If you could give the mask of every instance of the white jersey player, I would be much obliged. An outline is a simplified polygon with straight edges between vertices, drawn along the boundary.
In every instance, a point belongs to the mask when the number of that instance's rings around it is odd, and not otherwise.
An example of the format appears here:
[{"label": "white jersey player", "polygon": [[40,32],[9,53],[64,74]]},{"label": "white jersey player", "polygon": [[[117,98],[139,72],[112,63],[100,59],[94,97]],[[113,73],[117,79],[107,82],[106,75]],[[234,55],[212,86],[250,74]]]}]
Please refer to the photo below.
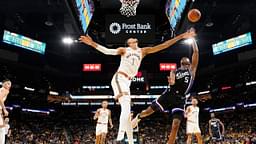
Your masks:
[{"label": "white jersey player", "polygon": [[154,53],[168,48],[175,43],[183,38],[187,38],[195,36],[195,31],[189,31],[182,34],[161,44],[152,47],[138,48],[138,40],[135,38],[128,38],[127,43],[128,47],[120,47],[116,49],[110,49],[103,46],[95,42],[88,36],[81,36],[79,40],[84,43],[91,46],[97,50],[107,55],[121,55],[121,60],[120,65],[118,69],[113,77],[111,84],[114,92],[115,99],[117,99],[121,106],[121,110],[119,128],[117,139],[117,141],[122,141],[124,138],[124,134],[126,133],[128,138],[129,144],[133,144],[133,138],[131,120],[130,116],[131,110],[130,112],[131,107],[130,88],[131,80],[137,73],[140,66],[142,60],[146,55]]},{"label": "white jersey player", "polygon": [[111,116],[111,112],[108,108],[107,110],[108,102],[106,101],[102,101],[102,108],[98,109],[95,114],[94,116],[94,120],[97,120],[96,131],[96,139],[95,143],[98,144],[105,144],[106,138],[106,136],[108,132],[108,123],[109,123],[111,128],[113,128],[113,126]]},{"label": "white jersey player", "polygon": [[5,126],[4,117],[7,116],[8,116],[8,111],[7,111],[4,103],[7,98],[8,95],[11,87],[11,81],[7,79],[2,82],[2,87],[0,89],[0,144],[5,144]]},{"label": "white jersey player", "polygon": [[187,144],[191,144],[192,140],[192,136],[193,134],[197,136],[196,137],[198,142],[198,144],[202,144],[201,129],[200,131],[199,122],[199,107],[197,106],[198,102],[199,101],[195,98],[192,98],[192,105],[191,105],[187,107],[185,115],[187,119],[186,129],[187,137]]}]

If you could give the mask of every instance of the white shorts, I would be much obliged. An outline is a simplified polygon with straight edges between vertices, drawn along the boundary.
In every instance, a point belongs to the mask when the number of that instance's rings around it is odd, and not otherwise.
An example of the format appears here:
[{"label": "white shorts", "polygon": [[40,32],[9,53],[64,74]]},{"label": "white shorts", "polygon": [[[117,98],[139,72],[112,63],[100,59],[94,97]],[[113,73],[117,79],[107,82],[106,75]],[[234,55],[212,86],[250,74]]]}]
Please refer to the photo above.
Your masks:
[{"label": "white shorts", "polygon": [[0,144],[5,144],[5,127],[1,127],[3,128],[0,128]]},{"label": "white shorts", "polygon": [[0,114],[0,126],[4,126],[4,119],[2,114]]},{"label": "white shorts", "polygon": [[96,136],[99,135],[101,135],[103,133],[107,134],[108,132],[108,124],[99,124],[99,122],[96,126]]},{"label": "white shorts", "polygon": [[118,96],[120,93],[127,92],[129,95],[130,93],[130,88],[131,80],[130,80],[126,77],[123,75],[119,73],[116,73],[113,77],[111,83],[114,94],[114,96]]},{"label": "white shorts", "polygon": [[198,123],[191,122],[187,122],[186,129],[186,133],[189,134],[201,133],[201,131]]}]

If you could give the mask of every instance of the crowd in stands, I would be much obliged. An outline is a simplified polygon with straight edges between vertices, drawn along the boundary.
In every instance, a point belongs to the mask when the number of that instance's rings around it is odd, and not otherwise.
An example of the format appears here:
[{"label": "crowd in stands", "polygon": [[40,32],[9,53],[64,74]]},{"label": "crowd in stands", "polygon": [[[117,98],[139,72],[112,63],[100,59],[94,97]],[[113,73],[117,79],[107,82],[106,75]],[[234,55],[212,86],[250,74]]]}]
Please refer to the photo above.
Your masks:
[{"label": "crowd in stands", "polygon": [[[64,113],[56,115],[46,115],[31,113],[26,113],[22,112],[20,116],[12,115],[10,116],[11,134],[8,140],[7,144],[93,144],[95,139],[95,123],[92,119],[88,117],[88,114],[82,118],[78,118],[75,113],[70,113],[67,117]],[[217,116],[224,124],[226,129],[225,134],[225,144],[256,144],[256,114],[255,110],[241,110],[239,111],[235,111],[217,114]],[[160,114],[144,120],[143,120],[139,126],[139,138],[142,144],[165,144],[168,138],[170,127],[170,121],[165,115]],[[206,144],[209,143],[208,124],[209,117],[205,113],[200,118],[200,125],[203,137]],[[113,116],[114,128],[110,129],[107,138],[107,144],[116,144],[116,137],[118,129],[118,117]],[[185,123],[183,123],[181,127],[177,141],[178,144],[184,144],[186,139],[185,132]]]}]

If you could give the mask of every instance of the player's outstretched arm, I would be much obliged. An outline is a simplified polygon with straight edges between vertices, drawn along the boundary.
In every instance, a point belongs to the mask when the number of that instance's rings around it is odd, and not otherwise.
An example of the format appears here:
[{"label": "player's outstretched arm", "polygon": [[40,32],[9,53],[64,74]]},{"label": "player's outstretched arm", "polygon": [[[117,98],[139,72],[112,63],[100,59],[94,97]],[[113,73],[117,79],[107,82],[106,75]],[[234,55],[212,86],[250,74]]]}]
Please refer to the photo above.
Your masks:
[{"label": "player's outstretched arm", "polygon": [[113,125],[111,115],[111,111],[109,109],[109,120],[110,128],[113,128]]},{"label": "player's outstretched arm", "polygon": [[223,123],[219,120],[220,123],[222,127],[222,135],[226,134],[225,133],[225,128]]},{"label": "player's outstretched arm", "polygon": [[88,36],[80,36],[79,40],[83,43],[93,47],[94,48],[102,53],[106,55],[123,55],[125,52],[126,51],[125,48],[120,48],[122,47],[115,49],[110,49],[103,46],[99,44],[94,41],[93,41],[91,37],[87,35]]},{"label": "player's outstretched arm", "polygon": [[177,36],[172,39],[166,41],[158,45],[151,47],[146,47],[142,49],[143,53],[144,56],[148,54],[150,54],[155,53],[168,48],[174,44],[178,41],[182,39],[187,38],[194,37],[196,35],[195,31],[192,31],[190,30]]},{"label": "player's outstretched arm", "polygon": [[211,124],[211,120],[209,120],[209,125],[208,132],[209,130],[209,135],[212,136]]},{"label": "player's outstretched arm", "polygon": [[199,50],[196,42],[194,38],[193,40],[192,47],[193,48],[192,61],[191,68],[193,77],[194,79],[197,70],[199,59]]}]

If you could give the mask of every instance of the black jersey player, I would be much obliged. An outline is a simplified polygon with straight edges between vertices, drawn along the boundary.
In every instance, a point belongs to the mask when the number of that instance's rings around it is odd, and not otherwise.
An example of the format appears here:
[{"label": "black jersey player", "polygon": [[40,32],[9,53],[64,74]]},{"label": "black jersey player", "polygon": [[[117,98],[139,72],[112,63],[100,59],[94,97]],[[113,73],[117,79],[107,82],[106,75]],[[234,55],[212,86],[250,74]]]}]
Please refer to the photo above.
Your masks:
[{"label": "black jersey player", "polygon": [[212,142],[215,143],[219,144],[223,141],[223,137],[225,132],[225,128],[224,125],[219,119],[215,118],[215,114],[213,113],[211,113],[211,119],[209,121],[209,133],[211,137]]},{"label": "black jersey player", "polygon": [[170,108],[171,108],[170,112],[171,112],[173,117],[172,128],[169,138],[168,144],[174,144],[180,124],[180,123],[184,116],[184,108],[186,97],[186,95],[189,91],[194,81],[197,68],[199,59],[199,52],[198,47],[195,40],[193,39],[192,47],[193,47],[192,63],[190,63],[190,59],[186,57],[184,57],[180,60],[180,64],[181,66],[176,71],[172,71],[170,72],[170,76],[168,78],[169,86],[161,96],[154,101],[153,102],[148,108],[144,110],[135,117],[132,122],[133,127],[136,127],[138,123],[141,119],[150,115],[157,111],[164,111]]}]

